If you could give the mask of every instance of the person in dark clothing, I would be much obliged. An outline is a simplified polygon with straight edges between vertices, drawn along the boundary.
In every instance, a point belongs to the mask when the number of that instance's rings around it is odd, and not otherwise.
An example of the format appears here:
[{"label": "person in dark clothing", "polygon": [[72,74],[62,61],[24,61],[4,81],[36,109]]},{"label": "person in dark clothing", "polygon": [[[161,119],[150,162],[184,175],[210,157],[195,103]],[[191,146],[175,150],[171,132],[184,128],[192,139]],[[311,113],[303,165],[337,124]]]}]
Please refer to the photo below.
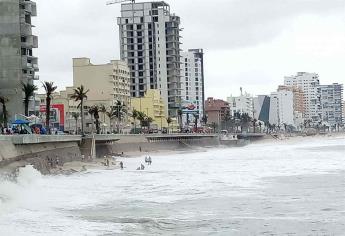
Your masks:
[{"label": "person in dark clothing", "polygon": [[124,166],[123,167],[123,162],[121,160],[120,165],[121,170],[123,170]]}]

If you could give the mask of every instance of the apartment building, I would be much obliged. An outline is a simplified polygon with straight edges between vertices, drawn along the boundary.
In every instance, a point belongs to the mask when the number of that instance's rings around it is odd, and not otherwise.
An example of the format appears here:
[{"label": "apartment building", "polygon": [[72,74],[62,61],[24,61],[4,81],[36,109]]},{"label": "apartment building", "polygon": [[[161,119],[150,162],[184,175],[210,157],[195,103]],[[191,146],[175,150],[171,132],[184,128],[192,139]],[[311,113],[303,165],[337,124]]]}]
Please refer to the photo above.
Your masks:
[{"label": "apartment building", "polygon": [[162,0],[157,2],[149,2],[121,4],[121,17],[119,17],[117,22],[119,27],[121,60],[126,61],[130,67],[131,79],[131,85],[130,92],[132,97],[143,97],[145,93],[148,89],[158,89],[165,103],[166,115],[177,117],[177,110],[181,107],[180,62],[180,18],[170,12],[170,6]]},{"label": "apartment building", "polygon": [[209,98],[208,97],[205,103],[205,111],[208,118],[207,121],[208,124],[216,123],[219,127],[220,126],[224,120],[224,117],[227,112],[230,112],[230,108],[229,103],[220,99],[215,99],[212,97]]},{"label": "apartment building", "polygon": [[204,101],[205,97],[204,92],[204,82],[203,59],[203,49],[190,49],[187,51],[181,53],[181,92],[183,117],[183,123],[188,124],[194,121],[193,115],[197,114],[200,119],[204,116]]},{"label": "apartment building", "polygon": [[231,110],[231,114],[234,116],[235,113],[245,114],[245,113],[249,115],[251,117],[253,117],[253,98],[250,94],[246,93],[242,94],[242,92],[241,91],[241,95],[237,97],[235,97],[231,96],[227,98],[227,102],[230,104]]},{"label": "apartment building", "polygon": [[282,90],[280,91],[271,93],[270,100],[270,105],[269,120],[270,124],[274,125],[279,126],[283,129],[284,125],[289,125],[294,126],[293,100],[293,92],[291,91],[286,90]]},{"label": "apartment building", "polygon": [[289,86],[293,86],[302,89],[304,96],[304,107],[305,111],[304,114],[304,118],[311,121],[312,124],[318,124],[321,120],[321,110],[320,97],[318,93],[318,88],[320,84],[318,74],[315,73],[299,72],[294,76],[289,76],[284,78],[284,85]]},{"label": "apartment building", "polygon": [[138,111],[142,112],[153,119],[153,121],[151,125],[150,124],[150,128],[154,129],[158,129],[167,128],[168,126],[167,122],[167,118],[165,115],[165,107],[164,102],[160,94],[159,90],[154,90],[148,89],[145,94],[144,97],[134,98],[131,99],[131,104],[132,110],[134,109]]},{"label": "apartment building", "polygon": [[32,1],[22,0],[2,0],[0,3],[0,82],[0,95],[6,97],[8,100],[7,107],[10,119],[14,119],[15,115],[24,113],[23,96],[21,82],[28,83],[33,83],[33,80],[39,79],[36,73],[38,70],[38,59],[34,56],[33,49],[38,47],[38,37],[33,35],[31,18],[37,15],[36,3]]},{"label": "apartment building", "polygon": [[344,109],[342,104],[343,98],[343,84],[334,83],[330,85],[321,85],[320,84],[319,91],[321,98],[321,102],[322,120],[323,124],[329,125],[329,126],[333,127],[337,125],[342,125],[344,121],[343,113],[343,109]]},{"label": "apartment building", "polygon": [[291,91],[293,94],[293,101],[294,119],[294,123],[296,127],[300,127],[304,124],[305,108],[304,99],[305,101],[303,90],[299,87],[295,86],[291,86],[282,85],[278,86],[278,91]]},{"label": "apartment building", "polygon": [[123,102],[126,106],[130,107],[130,73],[129,69],[127,65],[124,61],[115,60],[111,60],[110,63],[95,65],[97,64],[92,64],[89,58],[73,58],[73,87],[78,87],[81,85],[90,90],[88,93],[88,100],[101,101],[109,101],[113,104],[116,104],[117,101]]}]

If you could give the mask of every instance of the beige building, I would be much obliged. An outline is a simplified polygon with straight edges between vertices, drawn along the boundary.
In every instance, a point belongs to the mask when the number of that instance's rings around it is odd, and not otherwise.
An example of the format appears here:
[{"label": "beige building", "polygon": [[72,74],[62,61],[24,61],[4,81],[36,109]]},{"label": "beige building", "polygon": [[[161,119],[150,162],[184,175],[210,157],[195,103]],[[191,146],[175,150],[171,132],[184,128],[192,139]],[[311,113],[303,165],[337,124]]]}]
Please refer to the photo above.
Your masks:
[{"label": "beige building", "polygon": [[118,60],[113,60],[109,63],[105,64],[95,65],[91,63],[89,58],[73,58],[73,86],[78,87],[81,85],[90,90],[88,94],[88,100],[99,101],[113,101],[116,105],[116,101],[120,101],[124,103],[128,108],[130,104],[130,73],[129,68],[125,62]]},{"label": "beige building", "polygon": [[296,86],[280,85],[278,87],[278,92],[281,91],[289,91],[293,92],[293,100],[294,120],[294,124],[297,126],[295,127],[299,127],[304,124],[305,110],[305,97],[302,88]]},{"label": "beige building", "polygon": [[164,101],[160,94],[160,91],[155,89],[150,89],[145,92],[145,93],[144,97],[134,98],[131,99],[131,107],[133,112],[134,108],[136,110],[144,113],[148,116],[154,119],[151,125],[151,128],[155,128],[160,129],[165,127],[166,129],[168,126],[167,122],[167,118],[165,115],[165,108]]}]

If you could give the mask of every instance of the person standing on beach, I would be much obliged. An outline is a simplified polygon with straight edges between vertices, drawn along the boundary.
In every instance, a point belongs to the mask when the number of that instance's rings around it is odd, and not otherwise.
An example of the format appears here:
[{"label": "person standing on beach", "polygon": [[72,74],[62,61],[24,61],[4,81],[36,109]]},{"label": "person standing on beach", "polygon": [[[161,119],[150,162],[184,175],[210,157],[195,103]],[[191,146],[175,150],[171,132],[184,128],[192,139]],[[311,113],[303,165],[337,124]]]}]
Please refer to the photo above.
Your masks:
[{"label": "person standing on beach", "polygon": [[152,160],[150,155],[148,158],[148,164],[151,165],[152,164]]},{"label": "person standing on beach", "polygon": [[123,162],[121,160],[120,165],[121,170],[123,170],[124,166],[123,167]]}]

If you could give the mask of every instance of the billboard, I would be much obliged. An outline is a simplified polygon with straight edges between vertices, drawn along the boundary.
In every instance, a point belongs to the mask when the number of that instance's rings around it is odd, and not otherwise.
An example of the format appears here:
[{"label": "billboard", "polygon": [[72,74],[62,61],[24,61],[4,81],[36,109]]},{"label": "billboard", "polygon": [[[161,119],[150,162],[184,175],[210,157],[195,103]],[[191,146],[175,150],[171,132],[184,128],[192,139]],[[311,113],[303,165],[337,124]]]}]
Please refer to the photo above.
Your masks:
[{"label": "billboard", "polygon": [[197,107],[197,101],[195,100],[186,100],[182,101],[182,113],[187,114],[192,114],[199,113],[199,111]]},{"label": "billboard", "polygon": [[[51,128],[56,128],[57,130],[64,131],[65,114],[64,109],[64,104],[53,104],[52,106],[51,104],[50,115],[50,120]],[[46,116],[45,118],[46,112],[46,106],[44,105],[40,105],[40,116],[44,122],[45,124],[46,120]]]}]

